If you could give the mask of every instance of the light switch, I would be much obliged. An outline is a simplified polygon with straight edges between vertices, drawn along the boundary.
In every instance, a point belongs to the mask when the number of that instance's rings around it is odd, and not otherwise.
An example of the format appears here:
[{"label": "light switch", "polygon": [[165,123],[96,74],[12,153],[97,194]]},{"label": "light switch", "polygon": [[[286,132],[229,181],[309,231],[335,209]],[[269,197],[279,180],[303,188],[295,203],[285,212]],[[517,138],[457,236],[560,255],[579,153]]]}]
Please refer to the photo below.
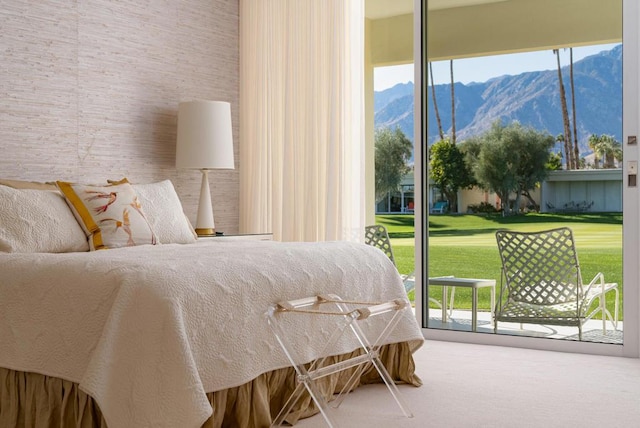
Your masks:
[{"label": "light switch", "polygon": [[627,172],[629,174],[637,174],[638,172],[638,161],[628,161],[628,165]]}]

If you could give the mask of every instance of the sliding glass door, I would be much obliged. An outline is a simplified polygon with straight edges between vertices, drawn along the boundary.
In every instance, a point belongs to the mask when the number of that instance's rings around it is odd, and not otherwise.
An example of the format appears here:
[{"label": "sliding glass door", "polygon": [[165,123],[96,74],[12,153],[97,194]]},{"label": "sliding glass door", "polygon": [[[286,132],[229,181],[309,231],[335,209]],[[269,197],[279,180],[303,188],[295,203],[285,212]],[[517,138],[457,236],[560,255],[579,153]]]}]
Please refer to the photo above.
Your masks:
[{"label": "sliding glass door", "polygon": [[[416,309],[428,338],[630,356],[638,353],[638,226],[624,219],[636,218],[638,210],[634,167],[638,157],[633,135],[637,134],[638,111],[637,32],[638,5],[624,0],[625,32],[623,36],[623,0],[474,0],[451,2],[432,0],[415,2],[415,150],[416,204],[415,215],[417,275]],[[505,258],[500,255],[496,231],[524,232],[529,242],[533,233],[560,228],[571,232],[568,251],[576,251],[581,271],[572,271],[578,284],[578,272],[586,286],[594,276],[597,284],[607,283],[605,293],[596,295],[590,308],[581,308],[584,296],[574,287],[552,288],[564,281],[553,262],[549,278],[537,274],[530,284],[523,277],[536,258],[506,276],[526,283],[522,292],[502,274]],[[548,296],[566,292],[577,294],[576,310],[595,315],[580,328],[565,322],[573,308],[567,296],[555,301]],[[519,316],[503,317],[495,328],[494,309],[507,316],[515,306]]]}]

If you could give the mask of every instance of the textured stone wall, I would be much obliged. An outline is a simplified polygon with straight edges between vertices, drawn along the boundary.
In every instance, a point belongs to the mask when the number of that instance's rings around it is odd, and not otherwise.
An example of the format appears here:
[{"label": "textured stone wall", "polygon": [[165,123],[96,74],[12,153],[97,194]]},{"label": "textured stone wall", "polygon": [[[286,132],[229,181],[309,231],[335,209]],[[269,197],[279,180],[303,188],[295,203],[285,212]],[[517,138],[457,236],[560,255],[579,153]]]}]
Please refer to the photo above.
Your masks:
[{"label": "textured stone wall", "polygon": [[132,182],[144,183],[168,178],[173,181],[188,216],[195,223],[201,176],[200,171],[175,169],[175,145],[178,102],[201,98],[231,102],[236,152],[236,170],[211,171],[210,179],[217,229],[231,234],[238,230],[238,103],[239,97],[238,0],[8,0],[0,4],[0,178],[39,180],[60,179],[91,183],[100,183],[125,176]]}]

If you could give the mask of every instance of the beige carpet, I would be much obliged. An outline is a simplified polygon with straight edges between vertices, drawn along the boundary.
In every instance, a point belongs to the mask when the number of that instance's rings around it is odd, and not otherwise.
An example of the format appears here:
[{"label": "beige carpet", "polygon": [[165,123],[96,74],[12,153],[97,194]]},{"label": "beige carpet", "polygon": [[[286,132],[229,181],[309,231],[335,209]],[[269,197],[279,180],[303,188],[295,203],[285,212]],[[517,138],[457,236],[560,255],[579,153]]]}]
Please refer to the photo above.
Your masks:
[{"label": "beige carpet", "polygon": [[[383,384],[361,387],[347,397],[339,409],[329,409],[337,427],[493,427],[525,428],[532,427],[629,428],[640,427],[640,359],[597,356],[445,342],[429,341],[415,354],[418,373],[425,383],[419,388],[401,385],[400,389],[415,418],[405,418]],[[295,425],[302,428],[327,426],[320,414]]]}]

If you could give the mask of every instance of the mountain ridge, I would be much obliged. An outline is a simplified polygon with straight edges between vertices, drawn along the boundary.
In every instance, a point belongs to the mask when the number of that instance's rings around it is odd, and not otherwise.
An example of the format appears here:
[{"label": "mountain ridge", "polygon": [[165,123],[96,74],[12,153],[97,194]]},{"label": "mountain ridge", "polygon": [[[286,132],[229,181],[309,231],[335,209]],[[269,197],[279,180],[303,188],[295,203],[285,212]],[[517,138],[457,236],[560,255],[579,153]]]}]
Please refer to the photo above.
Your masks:
[{"label": "mountain ridge", "polygon": [[[563,133],[563,125],[559,94],[557,70],[529,71],[516,75],[505,75],[492,78],[484,82],[454,83],[456,102],[456,139],[460,141],[485,132],[498,118],[505,123],[515,121],[555,136]],[[576,91],[576,110],[579,146],[581,155],[589,152],[588,139],[591,134],[609,134],[621,142],[622,134],[622,44],[611,49],[584,58],[574,63],[574,80]],[[413,82],[398,84],[385,90],[374,92],[374,127],[387,126],[393,128],[397,126],[414,142],[413,117]],[[435,85],[437,105],[445,134],[451,135],[451,115],[450,84]],[[428,118],[428,145],[439,139],[437,124],[432,99],[431,85],[427,88]],[[569,76],[569,65],[562,67],[562,71],[569,112],[571,118],[571,90]]]}]

